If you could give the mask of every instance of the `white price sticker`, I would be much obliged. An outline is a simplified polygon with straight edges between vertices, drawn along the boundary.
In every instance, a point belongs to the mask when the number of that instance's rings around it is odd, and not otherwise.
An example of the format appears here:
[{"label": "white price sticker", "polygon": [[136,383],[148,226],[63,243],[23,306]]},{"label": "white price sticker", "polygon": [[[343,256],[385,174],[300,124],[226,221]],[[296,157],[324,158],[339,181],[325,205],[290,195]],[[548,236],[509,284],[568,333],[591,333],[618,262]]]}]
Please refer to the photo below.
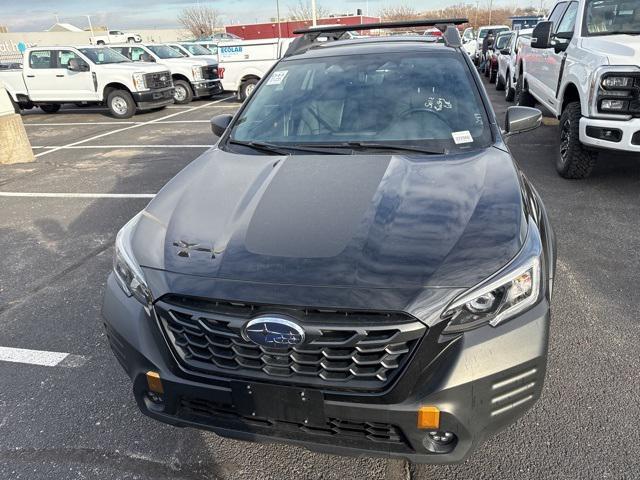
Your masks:
[{"label": "white price sticker", "polygon": [[457,132],[452,132],[452,136],[455,143],[456,144],[472,143],[474,141],[472,136],[470,132],[468,131],[461,131]]},{"label": "white price sticker", "polygon": [[278,85],[282,83],[282,82],[285,78],[288,72],[287,70],[281,70],[283,71],[278,71],[273,73],[269,79],[266,85]]}]

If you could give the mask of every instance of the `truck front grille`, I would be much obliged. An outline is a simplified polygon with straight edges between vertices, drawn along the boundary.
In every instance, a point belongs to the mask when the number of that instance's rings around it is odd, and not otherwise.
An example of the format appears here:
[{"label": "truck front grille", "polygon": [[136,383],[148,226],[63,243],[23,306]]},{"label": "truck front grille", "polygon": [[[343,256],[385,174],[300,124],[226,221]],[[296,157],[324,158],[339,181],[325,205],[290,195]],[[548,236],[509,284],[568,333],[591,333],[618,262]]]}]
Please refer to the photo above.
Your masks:
[{"label": "truck front grille", "polygon": [[203,77],[206,80],[211,80],[218,79],[218,70],[217,66],[204,66],[206,67],[202,67],[202,71]]},{"label": "truck front grille", "polygon": [[170,71],[163,71],[165,72],[149,73],[145,74],[145,80],[147,88],[152,89],[160,89],[170,87],[173,85]]},{"label": "truck front grille", "polygon": [[[166,296],[156,303],[155,310],[162,330],[178,361],[188,370],[230,377],[317,387],[353,390],[380,390],[390,384],[403,368],[426,331],[426,326],[408,314],[391,312],[360,312],[341,310],[308,309],[217,301],[203,301],[185,297]],[[257,345],[243,338],[241,331],[246,322],[260,314],[282,312],[296,319],[305,331],[305,342],[299,346],[277,349]]]}]

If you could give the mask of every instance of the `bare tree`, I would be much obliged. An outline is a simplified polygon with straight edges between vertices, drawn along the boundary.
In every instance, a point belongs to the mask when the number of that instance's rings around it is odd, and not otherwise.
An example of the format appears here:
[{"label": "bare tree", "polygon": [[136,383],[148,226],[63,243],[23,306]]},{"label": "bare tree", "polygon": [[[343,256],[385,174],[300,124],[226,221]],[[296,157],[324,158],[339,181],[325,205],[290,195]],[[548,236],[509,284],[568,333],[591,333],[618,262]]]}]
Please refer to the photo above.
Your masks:
[{"label": "bare tree", "polygon": [[395,21],[412,20],[420,18],[421,16],[417,10],[414,7],[406,5],[399,5],[395,6],[387,7],[381,10],[379,14],[383,21]]},{"label": "bare tree", "polygon": [[198,38],[210,36],[213,34],[219,22],[219,12],[211,7],[204,5],[198,5],[185,8],[181,11],[178,17],[178,22],[187,30],[191,32],[194,37]]},{"label": "bare tree", "polygon": [[[311,2],[308,0],[298,0],[298,4],[290,5],[288,7],[288,18],[295,21],[312,20],[312,13]],[[329,16],[329,11],[323,6],[318,4],[316,7],[317,18],[323,18]]]}]

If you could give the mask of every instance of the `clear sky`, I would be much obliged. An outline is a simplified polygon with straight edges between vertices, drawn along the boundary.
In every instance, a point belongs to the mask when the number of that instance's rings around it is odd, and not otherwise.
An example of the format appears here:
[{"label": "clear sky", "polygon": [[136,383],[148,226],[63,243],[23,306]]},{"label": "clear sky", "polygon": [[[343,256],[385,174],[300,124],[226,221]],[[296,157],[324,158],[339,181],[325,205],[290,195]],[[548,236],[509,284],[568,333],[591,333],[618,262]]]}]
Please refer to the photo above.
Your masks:
[{"label": "clear sky", "polygon": [[[86,15],[91,14],[94,25],[103,25],[115,29],[171,28],[178,27],[176,19],[178,13],[185,7],[198,4],[197,0],[0,0],[0,25],[8,26],[10,31],[41,31],[47,29],[54,23],[56,13],[61,22],[68,22],[85,29],[88,25]],[[221,22],[225,24],[236,23],[250,23],[268,20],[276,15],[276,0],[202,0],[198,3],[210,5],[218,10],[222,15]],[[446,5],[464,3],[458,0],[318,0],[318,4],[333,13],[353,12],[360,7],[366,12],[367,8],[372,15],[376,15],[381,8],[394,4],[410,5],[419,10],[439,8]],[[493,4],[527,6],[537,0],[495,0]],[[299,0],[279,0],[282,17],[286,15],[289,6],[297,4]],[[477,0],[467,0],[467,3],[475,4]],[[488,4],[489,0],[481,0],[481,4]]]}]

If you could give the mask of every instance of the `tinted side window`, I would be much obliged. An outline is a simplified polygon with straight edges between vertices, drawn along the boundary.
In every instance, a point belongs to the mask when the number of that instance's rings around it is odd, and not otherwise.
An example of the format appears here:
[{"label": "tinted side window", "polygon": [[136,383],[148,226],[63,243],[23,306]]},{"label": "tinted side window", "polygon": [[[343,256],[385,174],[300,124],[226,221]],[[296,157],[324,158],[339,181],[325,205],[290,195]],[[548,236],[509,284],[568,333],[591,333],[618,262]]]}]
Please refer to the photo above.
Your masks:
[{"label": "tinted side window", "polygon": [[53,68],[53,59],[52,52],[47,50],[48,51],[31,51],[29,58],[29,64],[30,68],[35,69],[46,69]]},{"label": "tinted side window", "polygon": [[109,47],[121,54],[130,59],[131,59],[131,55],[130,48],[128,47]]},{"label": "tinted side window", "polygon": [[556,30],[557,33],[574,33],[575,26],[578,10],[578,2],[572,2],[569,6],[562,20],[557,27]]},{"label": "tinted side window", "polygon": [[141,57],[146,54],[145,50],[139,47],[132,47],[130,53],[129,58],[134,61],[142,61]]},{"label": "tinted side window", "polygon": [[71,51],[59,50],[61,51],[57,51],[57,68],[67,68],[68,63],[72,59],[78,59],[79,63],[85,63],[75,52]]}]

